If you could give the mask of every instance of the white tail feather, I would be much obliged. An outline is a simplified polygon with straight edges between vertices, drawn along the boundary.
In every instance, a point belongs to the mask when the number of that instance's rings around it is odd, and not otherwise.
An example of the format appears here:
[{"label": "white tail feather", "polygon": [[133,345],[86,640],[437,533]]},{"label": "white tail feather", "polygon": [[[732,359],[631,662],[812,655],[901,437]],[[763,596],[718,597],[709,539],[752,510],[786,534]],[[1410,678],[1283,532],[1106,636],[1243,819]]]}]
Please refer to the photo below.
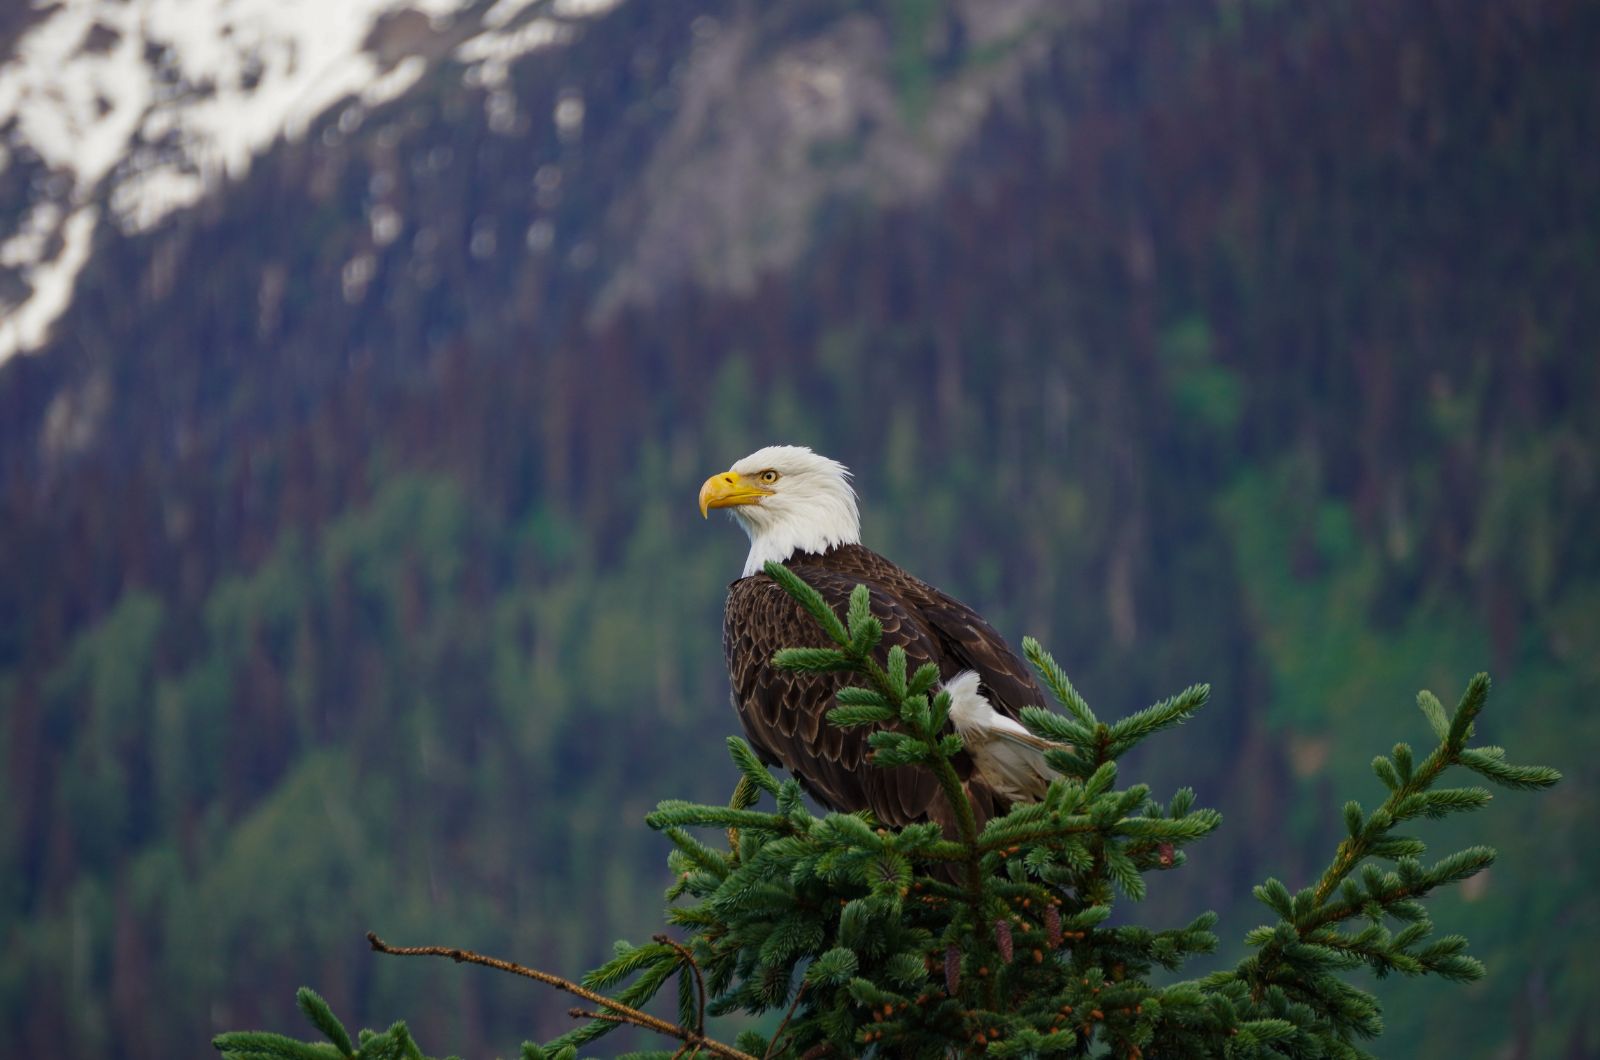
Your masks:
[{"label": "white tail feather", "polygon": [[981,691],[979,674],[964,670],[943,685],[951,698],[950,719],[973,758],[978,772],[996,793],[1014,802],[1035,802],[1042,798],[1055,774],[1044,761],[1042,742],[1012,718],[997,713]]}]

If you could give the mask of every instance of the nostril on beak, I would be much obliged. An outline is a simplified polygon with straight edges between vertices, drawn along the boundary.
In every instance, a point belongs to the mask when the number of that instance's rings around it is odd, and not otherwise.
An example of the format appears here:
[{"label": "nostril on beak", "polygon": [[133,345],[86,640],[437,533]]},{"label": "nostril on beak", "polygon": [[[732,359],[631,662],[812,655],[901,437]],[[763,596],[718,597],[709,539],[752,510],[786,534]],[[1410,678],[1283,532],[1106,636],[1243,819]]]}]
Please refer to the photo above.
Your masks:
[{"label": "nostril on beak", "polygon": [[730,486],[734,485],[735,480],[733,474],[728,474],[723,477],[724,482]]}]

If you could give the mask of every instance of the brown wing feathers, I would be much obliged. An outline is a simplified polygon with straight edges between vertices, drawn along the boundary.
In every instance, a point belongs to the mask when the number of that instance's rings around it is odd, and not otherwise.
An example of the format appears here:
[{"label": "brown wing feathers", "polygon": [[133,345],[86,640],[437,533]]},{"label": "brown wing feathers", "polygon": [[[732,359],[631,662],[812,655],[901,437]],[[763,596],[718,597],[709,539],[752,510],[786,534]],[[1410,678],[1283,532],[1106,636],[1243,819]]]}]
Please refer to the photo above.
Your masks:
[{"label": "brown wing feathers", "polygon": [[[947,807],[931,772],[915,767],[882,769],[865,762],[867,730],[837,728],[825,720],[846,675],[797,673],[772,667],[771,657],[783,647],[825,646],[825,637],[808,615],[770,578],[756,574],[731,585],[725,612],[724,642],[732,683],[732,698],[752,745],[765,762],[788,769],[818,802],[841,811],[870,810],[882,823],[896,827],[931,819],[949,825]],[[855,584],[864,582],[872,592],[872,612],[884,625],[881,653],[898,644],[906,651],[910,670],[932,661],[945,679],[964,669],[976,669],[996,710],[1015,717],[1022,706],[1044,702],[1024,664],[976,613],[861,546],[846,545],[820,556],[798,555],[787,564],[842,615]],[[1000,807],[980,781],[970,786],[984,818]]]}]

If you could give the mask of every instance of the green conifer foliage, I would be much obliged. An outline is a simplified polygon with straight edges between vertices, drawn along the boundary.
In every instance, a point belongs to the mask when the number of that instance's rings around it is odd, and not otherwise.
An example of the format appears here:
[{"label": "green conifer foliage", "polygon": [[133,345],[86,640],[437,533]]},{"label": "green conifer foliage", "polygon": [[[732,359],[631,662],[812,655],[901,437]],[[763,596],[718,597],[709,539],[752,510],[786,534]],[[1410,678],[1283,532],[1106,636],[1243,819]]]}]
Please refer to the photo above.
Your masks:
[{"label": "green conifer foliage", "polygon": [[[767,572],[813,615],[836,647],[785,650],[774,661],[782,667],[853,674],[829,720],[838,726],[871,726],[875,766],[919,765],[934,771],[956,811],[957,835],[928,823],[891,831],[863,814],[814,815],[805,807],[798,782],[774,777],[741,738],[727,741],[740,778],[726,807],[665,800],[646,820],[671,841],[667,921],[682,934],[637,946],[619,942],[614,958],[575,985],[545,973],[446,948],[396,950],[373,938],[374,948],[478,961],[556,985],[596,1003],[586,1022],[546,1045],[524,1044],[524,1060],[566,1060],[622,1024],[646,1026],[683,1043],[658,1055],[782,1056],[1357,1057],[1382,1028],[1378,999],[1343,976],[1355,969],[1471,982],[1485,973],[1460,936],[1436,937],[1423,902],[1436,888],[1468,878],[1492,863],[1495,851],[1479,845],[1426,864],[1422,840],[1396,830],[1408,822],[1480,809],[1491,799],[1487,789],[1440,784],[1453,769],[1517,790],[1547,788],[1560,778],[1552,768],[1512,765],[1499,747],[1469,746],[1490,687],[1485,674],[1472,679],[1453,712],[1425,691],[1417,702],[1437,744],[1421,757],[1403,742],[1372,762],[1386,795],[1370,814],[1354,800],[1343,807],[1347,834],[1321,878],[1296,893],[1274,878],[1254,890],[1273,918],[1245,935],[1252,952],[1233,968],[1171,983],[1166,975],[1217,946],[1215,913],[1178,927],[1154,928],[1110,919],[1116,902],[1143,898],[1146,874],[1180,868],[1185,847],[1214,831],[1222,821],[1186,788],[1159,802],[1146,785],[1118,786],[1118,759],[1145,739],[1189,720],[1207,703],[1208,687],[1200,684],[1117,722],[1101,721],[1048,653],[1030,638],[1023,648],[1066,713],[1028,708],[1023,720],[1037,735],[1072,746],[1047,755],[1058,776],[1040,803],[1019,805],[979,829],[952,760],[962,745],[946,724],[949,700],[931,666],[908,674],[903,651],[878,651],[882,630],[859,586],[843,619],[787,568],[769,563]],[[303,989],[299,1004],[329,1042],[312,1045],[261,1032],[225,1034],[215,1041],[227,1059],[422,1057],[401,1023],[353,1043],[318,995]],[[706,1020],[732,1013],[770,1014],[762,1031],[744,1030],[731,1045],[710,1037]],[[677,1003],[666,1019],[639,1011],[671,982]]]}]

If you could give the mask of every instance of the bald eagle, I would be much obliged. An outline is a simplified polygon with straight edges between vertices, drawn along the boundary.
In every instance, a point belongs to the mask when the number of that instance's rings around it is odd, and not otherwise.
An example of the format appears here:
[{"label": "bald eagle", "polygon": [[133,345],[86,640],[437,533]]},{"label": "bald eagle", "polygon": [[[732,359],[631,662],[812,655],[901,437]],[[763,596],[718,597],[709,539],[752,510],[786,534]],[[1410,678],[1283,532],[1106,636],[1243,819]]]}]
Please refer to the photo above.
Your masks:
[{"label": "bald eagle", "polygon": [[909,671],[931,661],[952,690],[953,713],[968,749],[956,761],[981,824],[1015,801],[1036,801],[1049,774],[1039,744],[1017,721],[1022,707],[1042,704],[1045,699],[1026,664],[975,611],[860,544],[860,516],[847,468],[804,447],[774,446],[759,450],[705,481],[698,498],[702,513],[725,507],[749,536],[750,548],[741,577],[730,585],[725,608],[724,643],[734,703],[752,747],[766,764],[784,767],[822,805],[841,812],[869,811],[883,824],[895,827],[932,820],[952,831],[953,818],[932,771],[917,767],[879,768],[867,763],[867,730],[833,727],[825,718],[850,675],[779,670],[771,662],[776,651],[788,647],[827,646],[825,635],[807,613],[763,571],[767,561],[781,562],[816,590],[843,615],[852,589],[860,582],[870,589],[872,614],[884,625],[880,654],[897,644],[907,652]]}]

